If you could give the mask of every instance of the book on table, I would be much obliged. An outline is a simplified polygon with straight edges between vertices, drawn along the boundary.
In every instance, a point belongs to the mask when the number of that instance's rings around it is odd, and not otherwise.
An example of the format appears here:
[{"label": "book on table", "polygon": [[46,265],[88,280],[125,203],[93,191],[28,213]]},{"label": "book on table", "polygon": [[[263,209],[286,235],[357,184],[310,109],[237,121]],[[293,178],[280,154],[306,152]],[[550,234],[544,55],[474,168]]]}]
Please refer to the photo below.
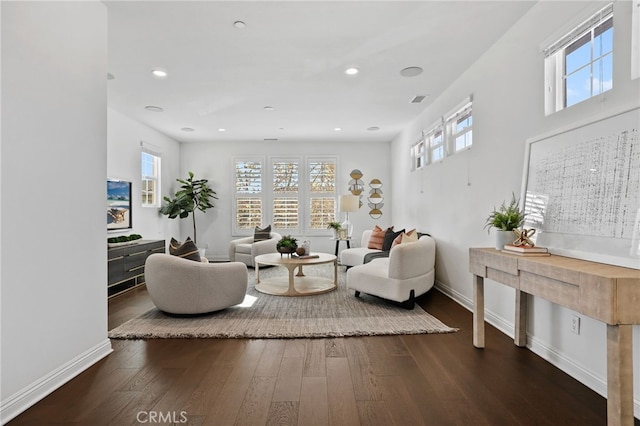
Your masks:
[{"label": "book on table", "polygon": [[306,259],[315,258],[319,258],[319,255],[315,254],[310,254],[308,255],[292,255],[292,258],[299,259]]},{"label": "book on table", "polygon": [[550,256],[550,253],[546,252],[521,252],[503,249],[502,252],[518,256],[528,257],[528,256],[532,257],[537,256]]},{"label": "book on table", "polygon": [[521,256],[549,256],[548,249],[545,247],[541,247],[533,246],[535,247],[518,246],[507,244],[502,251],[503,252]]},{"label": "book on table", "polygon": [[506,251],[522,253],[548,253],[548,249],[545,247],[533,246],[535,247],[520,246],[516,246],[511,244],[507,244],[504,246],[504,250]]}]

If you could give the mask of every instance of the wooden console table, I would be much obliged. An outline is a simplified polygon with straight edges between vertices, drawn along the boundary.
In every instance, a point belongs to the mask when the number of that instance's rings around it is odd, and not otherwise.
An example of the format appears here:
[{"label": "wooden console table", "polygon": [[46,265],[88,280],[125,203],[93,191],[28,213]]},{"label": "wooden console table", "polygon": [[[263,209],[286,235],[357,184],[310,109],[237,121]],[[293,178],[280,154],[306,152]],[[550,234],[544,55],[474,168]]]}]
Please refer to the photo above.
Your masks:
[{"label": "wooden console table", "polygon": [[484,319],[484,277],[516,289],[514,341],[517,346],[526,346],[527,294],[533,295],[573,310],[607,324],[607,425],[634,425],[633,391],[632,324],[640,324],[640,270],[621,267],[554,255],[546,257],[526,257],[504,253],[491,248],[469,248],[470,270],[474,277],[473,344],[478,348],[485,348]]}]

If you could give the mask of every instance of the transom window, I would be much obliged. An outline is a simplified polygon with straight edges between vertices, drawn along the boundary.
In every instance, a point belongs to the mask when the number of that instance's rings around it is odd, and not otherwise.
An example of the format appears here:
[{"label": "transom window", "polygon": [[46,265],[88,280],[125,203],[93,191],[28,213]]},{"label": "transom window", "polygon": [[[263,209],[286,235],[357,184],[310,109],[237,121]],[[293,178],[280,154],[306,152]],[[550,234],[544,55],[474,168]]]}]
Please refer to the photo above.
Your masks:
[{"label": "transom window", "polygon": [[545,50],[545,75],[546,89],[545,112],[548,114],[576,104],[607,91],[613,87],[613,5],[609,4],[592,16]]},{"label": "transom window", "polygon": [[473,143],[473,129],[472,102],[469,102],[448,117],[445,124],[450,142],[449,145],[452,148],[452,152],[458,152],[471,147]]},{"label": "transom window", "polygon": [[440,125],[436,130],[430,133],[427,138],[429,146],[431,161],[434,162],[442,160],[444,158],[445,154],[444,136],[442,127]]}]

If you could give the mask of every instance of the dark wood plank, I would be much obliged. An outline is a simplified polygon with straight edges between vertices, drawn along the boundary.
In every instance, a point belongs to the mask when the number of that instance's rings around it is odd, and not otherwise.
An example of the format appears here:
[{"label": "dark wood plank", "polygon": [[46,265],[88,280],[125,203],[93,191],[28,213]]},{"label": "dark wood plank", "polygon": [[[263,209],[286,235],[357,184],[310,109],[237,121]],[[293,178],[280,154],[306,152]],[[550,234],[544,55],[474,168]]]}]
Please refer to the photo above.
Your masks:
[{"label": "dark wood plank", "polygon": [[[39,425],[62,424],[87,425],[134,424],[137,411],[186,412],[189,425],[249,424],[336,424],[521,425],[602,425],[606,424],[606,400],[530,351],[515,346],[512,339],[489,325],[485,328],[487,348],[482,350],[472,347],[472,314],[436,290],[418,299],[418,304],[448,325],[461,329],[456,334],[273,340],[205,339],[113,340],[114,352],[11,421],[9,425]],[[143,287],[109,300],[109,328],[113,327],[153,307]]]}]

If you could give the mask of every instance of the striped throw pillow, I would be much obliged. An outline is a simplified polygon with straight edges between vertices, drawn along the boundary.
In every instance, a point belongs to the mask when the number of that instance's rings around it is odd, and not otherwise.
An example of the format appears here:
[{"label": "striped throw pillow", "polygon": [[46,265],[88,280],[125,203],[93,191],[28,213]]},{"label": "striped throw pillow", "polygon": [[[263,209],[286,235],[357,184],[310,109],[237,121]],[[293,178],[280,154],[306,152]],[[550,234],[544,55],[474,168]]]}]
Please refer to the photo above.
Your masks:
[{"label": "striped throw pillow", "polygon": [[271,239],[270,238],[271,228],[271,225],[269,225],[263,229],[258,228],[256,225],[255,229],[254,234],[254,242],[262,241]]},{"label": "striped throw pillow", "polygon": [[169,253],[182,258],[200,262],[201,258],[197,247],[189,236],[184,243],[180,242],[173,238],[171,239],[169,247]]},{"label": "striped throw pillow", "polygon": [[[377,224],[372,231],[367,248],[371,249],[375,249],[382,250],[386,230],[381,229]],[[388,229],[393,229],[393,225],[392,227]]]}]

